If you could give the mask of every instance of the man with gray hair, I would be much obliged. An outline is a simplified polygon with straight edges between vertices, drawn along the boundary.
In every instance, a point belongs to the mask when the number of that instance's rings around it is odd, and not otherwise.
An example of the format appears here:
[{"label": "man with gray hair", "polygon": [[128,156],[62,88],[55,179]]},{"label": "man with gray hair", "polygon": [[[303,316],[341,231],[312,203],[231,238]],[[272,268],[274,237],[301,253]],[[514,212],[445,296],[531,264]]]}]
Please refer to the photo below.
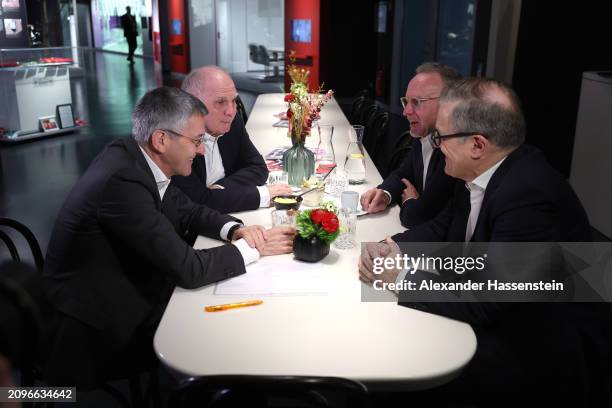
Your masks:
[{"label": "man with gray hair", "polygon": [[[395,283],[407,279],[418,285],[419,280],[440,279],[446,282],[465,282],[471,279],[501,277],[495,274],[495,263],[510,269],[502,278],[510,280],[524,275],[527,280],[552,271],[554,277],[566,274],[541,248],[550,248],[550,243],[591,241],[590,226],[584,209],[567,181],[548,164],[539,150],[524,143],[526,127],[518,98],[511,88],[492,79],[467,77],[442,92],[436,126],[431,136],[432,143],[445,155],[445,172],[458,179],[452,199],[441,213],[431,221],[387,239],[385,244],[368,244],[359,262],[360,279],[368,283],[378,279]],[[471,302],[415,301],[414,293],[399,292],[400,305],[469,323],[475,331],[478,347],[472,360],[457,379],[435,392],[477,406],[524,406],[526,395],[532,405],[563,406],[606,406],[609,398],[608,366],[610,347],[610,317],[607,304],[599,303],[527,302],[507,301],[491,292],[485,293],[487,301]],[[452,268],[438,269],[435,276],[429,272],[386,269],[379,275],[373,274],[372,259],[394,257],[401,252],[396,242],[457,242],[460,256],[484,253],[486,258],[483,275],[455,272]],[[501,248],[497,243],[527,243],[535,250],[510,253],[511,245]],[[517,292],[509,291],[508,296],[521,296]]]},{"label": "man with gray hair", "polygon": [[[288,227],[266,230],[259,226],[246,227],[237,219],[200,205],[196,205],[171,183],[170,178],[175,175],[189,176],[193,159],[204,152],[202,137],[207,110],[200,100],[176,88],[163,87],[148,92],[138,103],[133,112],[132,138],[113,141],[98,155],[70,193],[57,219],[47,252],[44,272],[49,281],[51,297],[58,315],[44,373],[50,384],[94,387],[121,373],[136,371],[154,358],[152,351],[153,335],[175,285],[191,289],[245,273],[245,265],[255,261],[261,256],[291,252],[294,230]],[[185,240],[185,236],[199,234],[231,243],[206,250],[195,250]]]},{"label": "man with gray hair", "polygon": [[394,202],[400,205],[400,221],[406,228],[412,228],[435,217],[444,207],[451,195],[455,180],[444,173],[444,158],[440,151],[433,148],[428,137],[433,130],[438,112],[439,98],[442,91],[460,77],[459,73],[453,68],[447,65],[432,62],[428,62],[417,67],[415,76],[410,80],[404,97],[400,98],[404,109],[403,114],[410,123],[411,149],[398,168],[388,175],[382,184],[365,192],[361,198],[362,208],[370,213],[381,212]]},{"label": "man with gray hair", "polygon": [[207,153],[194,159],[192,174],[186,177],[177,176],[172,181],[195,202],[206,205],[224,213],[255,209],[261,207],[269,207],[274,196],[292,193],[290,187],[285,184],[265,185],[269,173],[261,155],[250,140],[241,116],[236,114],[238,94],[232,79],[224,70],[215,66],[206,66],[194,70],[183,80],[182,89],[201,100],[209,110],[205,125],[204,141]]}]

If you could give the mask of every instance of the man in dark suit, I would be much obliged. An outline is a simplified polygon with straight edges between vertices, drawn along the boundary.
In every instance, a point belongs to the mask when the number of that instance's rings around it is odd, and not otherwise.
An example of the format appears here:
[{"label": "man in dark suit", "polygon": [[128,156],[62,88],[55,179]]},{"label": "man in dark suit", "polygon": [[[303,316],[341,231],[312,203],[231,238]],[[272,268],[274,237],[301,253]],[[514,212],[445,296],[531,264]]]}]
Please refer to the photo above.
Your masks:
[{"label": "man in dark suit", "polygon": [[[154,360],[152,349],[153,335],[175,285],[187,288],[195,288],[245,273],[245,265],[255,261],[261,256],[291,252],[293,233],[291,228],[266,230],[258,226],[245,227],[236,219],[192,202],[169,181],[176,174],[189,175],[193,158],[204,153],[202,141],[206,109],[198,99],[175,88],[158,88],[147,93],[136,106],[132,118],[132,138],[111,142],[95,159],[69,195],[58,217],[47,252],[44,272],[49,281],[51,298],[58,312],[45,369],[45,378],[52,384],[94,387],[115,376],[124,376]],[[195,250],[182,239],[193,233],[227,241],[232,243],[207,250]]]},{"label": "man in dark suit", "polygon": [[236,101],[238,94],[230,76],[220,68],[212,66],[206,66],[193,71],[183,80],[182,89],[198,98],[207,106],[209,113],[206,122],[206,134],[204,138],[207,150],[205,155],[194,159],[192,174],[186,177],[177,176],[173,180],[194,202],[206,205],[223,213],[247,210],[270,206],[271,198],[283,194],[291,194],[291,189],[285,184],[265,185],[268,173],[265,161],[250,140],[241,116],[236,114]]},{"label": "man in dark suit", "polygon": [[[392,257],[401,252],[396,242],[470,242],[468,246],[460,244],[462,255],[470,255],[479,242],[489,243],[487,264],[496,262],[500,266],[517,260],[496,249],[501,242],[529,242],[531,248],[547,247],[545,242],[590,241],[590,228],[586,214],[573,190],[562,176],[551,168],[537,149],[524,145],[525,125],[517,97],[511,89],[493,80],[470,78],[459,82],[442,93],[433,142],[445,154],[445,173],[458,178],[453,198],[434,220],[387,239],[387,244],[369,244],[360,261],[360,278],[369,284],[378,279],[386,282],[415,281],[434,278],[454,283],[465,278],[451,270],[438,270],[438,277],[421,270],[406,276],[408,271],[390,267],[379,275],[372,272],[373,258]],[[609,313],[605,304],[553,303],[463,302],[414,301],[415,294],[405,290],[399,294],[400,304],[422,311],[441,315],[469,323],[476,333],[478,347],[474,358],[459,377],[436,392],[449,398],[487,405],[524,404],[528,399],[529,403],[570,406],[599,406],[607,397],[607,358],[609,351]],[[547,259],[528,258],[526,253],[525,261],[538,261],[538,268],[530,268],[535,275],[564,272],[556,269],[542,270],[558,266]],[[524,263],[510,273],[520,274],[531,265]],[[491,277],[495,270],[487,266],[484,273]],[[473,274],[466,274],[465,279],[475,278]]]},{"label": "man in dark suit", "polygon": [[133,63],[134,53],[137,47],[137,43],[138,29],[136,21],[135,16],[131,14],[131,10],[130,6],[126,6],[126,13],[120,17],[120,20],[124,35],[128,44],[128,55],[127,60]]},{"label": "man in dark suit", "polygon": [[446,65],[435,63],[425,63],[416,68],[416,74],[408,84],[405,96],[401,98],[403,114],[410,123],[410,133],[413,138],[410,151],[397,169],[392,172],[378,187],[369,190],[362,195],[361,200],[362,208],[370,213],[380,212],[393,203],[400,204],[400,219],[403,226],[411,228],[429,220],[436,216],[444,207],[453,192],[454,179],[444,173],[444,158],[441,152],[433,148],[428,137],[434,128],[439,106],[439,96],[443,89],[459,78],[457,71]]}]

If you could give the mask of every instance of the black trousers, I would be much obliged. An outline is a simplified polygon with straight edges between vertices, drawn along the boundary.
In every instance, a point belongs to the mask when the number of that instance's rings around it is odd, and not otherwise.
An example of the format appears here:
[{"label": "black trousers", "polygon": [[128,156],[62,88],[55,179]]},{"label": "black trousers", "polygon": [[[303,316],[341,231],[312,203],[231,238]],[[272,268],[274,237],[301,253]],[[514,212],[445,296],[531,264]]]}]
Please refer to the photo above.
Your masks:
[{"label": "black trousers", "polygon": [[126,37],[126,38],[128,45],[128,58],[129,60],[133,60],[134,53],[137,47],[137,38],[134,34],[133,36],[130,36]]}]

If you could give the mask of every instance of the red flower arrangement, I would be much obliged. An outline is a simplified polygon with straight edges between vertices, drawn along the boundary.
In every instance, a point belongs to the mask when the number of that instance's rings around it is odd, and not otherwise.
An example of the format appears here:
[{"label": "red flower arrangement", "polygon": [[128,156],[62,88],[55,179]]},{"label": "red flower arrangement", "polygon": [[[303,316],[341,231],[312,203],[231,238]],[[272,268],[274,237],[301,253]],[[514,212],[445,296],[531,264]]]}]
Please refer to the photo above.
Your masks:
[{"label": "red flower arrangement", "polygon": [[300,212],[297,218],[297,229],[300,236],[306,239],[316,236],[322,241],[329,244],[335,240],[339,234],[339,221],[336,212],[335,206],[331,205],[326,205],[325,208],[319,208]]}]

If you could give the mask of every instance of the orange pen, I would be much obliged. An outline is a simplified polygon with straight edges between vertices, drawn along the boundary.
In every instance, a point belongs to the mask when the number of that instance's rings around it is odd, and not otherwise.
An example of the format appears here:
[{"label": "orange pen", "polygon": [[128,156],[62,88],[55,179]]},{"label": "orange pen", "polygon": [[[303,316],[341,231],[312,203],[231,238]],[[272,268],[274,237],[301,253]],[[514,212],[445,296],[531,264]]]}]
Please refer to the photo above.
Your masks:
[{"label": "orange pen", "polygon": [[231,309],[259,305],[264,302],[261,300],[251,300],[249,301],[219,305],[207,306],[203,309],[208,312],[216,312]]}]

